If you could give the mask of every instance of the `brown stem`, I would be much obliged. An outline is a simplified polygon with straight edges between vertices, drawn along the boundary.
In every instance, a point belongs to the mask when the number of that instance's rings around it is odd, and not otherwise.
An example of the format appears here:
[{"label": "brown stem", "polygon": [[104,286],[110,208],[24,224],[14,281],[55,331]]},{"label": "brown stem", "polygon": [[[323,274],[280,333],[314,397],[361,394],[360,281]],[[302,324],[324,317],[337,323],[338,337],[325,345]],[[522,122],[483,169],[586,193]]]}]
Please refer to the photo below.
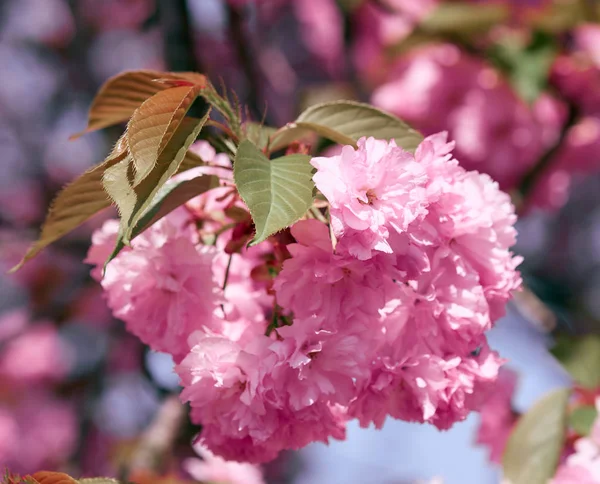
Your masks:
[{"label": "brown stem", "polygon": [[141,471],[160,471],[176,439],[185,417],[185,408],[180,402],[177,396],[173,395],[166,398],[162,404],[149,428],[142,435],[130,461],[127,471],[127,475]]}]

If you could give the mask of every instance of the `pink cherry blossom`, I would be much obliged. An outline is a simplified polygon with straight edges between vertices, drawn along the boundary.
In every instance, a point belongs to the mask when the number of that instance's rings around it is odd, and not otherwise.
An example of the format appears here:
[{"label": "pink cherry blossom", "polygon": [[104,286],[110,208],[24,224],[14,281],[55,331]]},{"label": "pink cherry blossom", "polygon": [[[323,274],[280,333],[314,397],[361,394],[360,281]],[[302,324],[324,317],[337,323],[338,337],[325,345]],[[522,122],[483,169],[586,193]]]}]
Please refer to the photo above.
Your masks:
[{"label": "pink cherry blossom", "polygon": [[369,259],[373,250],[391,253],[392,249],[387,241],[390,229],[398,231],[406,230],[407,226],[424,212],[424,185],[426,177],[423,169],[408,152],[396,146],[395,141],[387,142],[371,138],[359,140],[357,151],[349,146],[344,147],[340,155],[327,158],[313,158],[311,163],[317,170],[314,179],[316,186],[330,202],[332,223],[336,236],[342,236],[352,232],[354,244],[348,248],[349,252],[360,259]]},{"label": "pink cherry blossom", "polygon": [[203,459],[192,458],[186,459],[183,463],[184,469],[196,480],[203,482],[212,482],[226,484],[264,484],[265,482],[260,468],[250,464],[227,461],[215,455],[206,448],[200,445],[194,445],[195,452]]},{"label": "pink cherry blossom", "polygon": [[299,22],[303,40],[308,49],[316,58],[322,62],[323,66],[330,75],[338,78],[343,67],[342,61],[344,57],[343,18],[334,0],[305,0],[300,2],[291,2]]},{"label": "pink cherry blossom", "polygon": [[283,269],[274,283],[278,304],[285,309],[294,313],[295,317],[302,320],[313,318],[326,328],[335,328],[338,322],[349,321],[354,318],[361,320],[378,319],[378,309],[384,306],[384,290],[387,282],[381,277],[375,264],[365,263],[347,255],[334,254],[326,225],[314,220],[309,220],[296,224],[291,230],[298,243],[287,246],[293,258],[284,262]]},{"label": "pink cherry blossom", "polygon": [[316,402],[298,410],[291,408],[285,386],[294,384],[287,379],[289,373],[280,371],[289,367],[284,355],[277,353],[269,338],[262,336],[243,348],[239,344],[222,337],[208,336],[198,341],[189,354],[176,368],[184,387],[181,397],[185,401],[190,401],[192,409],[192,419],[203,426],[199,441],[213,452],[227,459],[254,462],[264,462],[274,459],[282,449],[298,449],[313,441],[327,442],[329,437],[344,438],[344,415],[326,403]]},{"label": "pink cherry blossom", "polygon": [[[155,350],[169,352],[177,358],[186,354],[188,350],[187,338],[194,330],[213,326],[213,314],[219,305],[220,291],[213,276],[212,265],[214,258],[214,250],[206,246],[197,246],[174,212],[133,240],[131,249],[124,250],[107,265],[105,274],[101,282],[106,294],[108,304],[115,316],[123,320],[130,331]],[[94,240],[98,245],[93,245],[87,260],[93,263],[102,263],[106,252],[106,241],[112,238],[105,236],[107,229],[115,229],[107,222]]]},{"label": "pink cherry blossom", "polygon": [[517,375],[511,370],[502,368],[497,381],[494,385],[494,390],[484,402],[480,410],[480,424],[477,433],[477,443],[485,446],[489,449],[490,455],[489,460],[494,463],[500,464],[505,447],[511,432],[516,421],[517,417],[511,406],[511,402],[515,389],[517,381]]},{"label": "pink cherry blossom", "polygon": [[371,101],[376,105],[390,111],[409,122],[426,134],[432,134],[442,130],[448,130],[451,138],[457,142],[456,155],[465,168],[487,173],[505,189],[510,189],[516,186],[547,149],[556,141],[560,127],[565,119],[564,106],[545,94],[530,108],[520,99],[498,73],[481,61],[461,52],[455,45],[441,44],[421,48],[400,59],[391,71],[386,82],[374,91]]},{"label": "pink cherry blossom", "polygon": [[[8,442],[10,448],[2,461],[11,471],[23,474],[33,472],[45,468],[52,468],[65,462],[75,449],[77,433],[77,419],[72,405],[45,392],[38,390],[24,394],[16,407],[5,406],[0,403],[0,414],[3,421],[2,432],[8,432],[14,439]],[[12,426],[6,419],[7,415],[12,421]]]},{"label": "pink cherry blossom", "polygon": [[13,385],[21,385],[40,384],[46,382],[57,381],[65,376],[70,369],[72,357],[71,350],[67,344],[60,338],[55,326],[48,322],[40,322],[29,327],[26,331],[9,342],[0,356],[0,379],[6,379]]}]

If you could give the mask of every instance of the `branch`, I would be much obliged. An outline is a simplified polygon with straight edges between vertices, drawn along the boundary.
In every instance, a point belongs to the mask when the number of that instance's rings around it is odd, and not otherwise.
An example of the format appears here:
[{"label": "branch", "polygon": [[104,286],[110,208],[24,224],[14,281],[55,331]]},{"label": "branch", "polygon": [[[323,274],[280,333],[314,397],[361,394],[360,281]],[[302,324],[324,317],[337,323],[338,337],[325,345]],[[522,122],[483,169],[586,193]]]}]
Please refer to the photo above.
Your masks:
[{"label": "branch", "polygon": [[137,471],[158,471],[164,463],[165,459],[170,453],[185,417],[185,408],[179,401],[177,396],[173,395],[168,397],[164,400],[153,421],[150,426],[141,437],[131,459],[126,472],[128,476]]},{"label": "branch", "polygon": [[[173,71],[179,71],[200,72],[201,68],[196,57],[194,45],[195,45],[193,33],[190,27],[189,13],[187,7],[186,0],[157,0],[159,20],[163,31],[164,45],[164,52],[165,62],[168,70]],[[198,98],[192,107],[189,112],[189,116],[200,117],[207,111],[208,105],[204,99]]]},{"label": "branch", "polygon": [[239,63],[243,71],[248,84],[248,90],[247,103],[253,117],[257,121],[263,119],[263,113],[259,106],[261,100],[263,99],[261,85],[261,75],[258,67],[258,63],[254,61],[252,53],[250,50],[250,43],[246,37],[244,26],[244,18],[242,10],[229,4],[228,9],[229,31],[229,35],[233,42],[238,58]]},{"label": "branch", "polygon": [[186,0],[158,0],[158,7],[159,15],[164,37],[164,51],[166,63],[169,70],[176,71],[192,71],[197,72],[198,66],[196,58],[194,54],[194,41],[189,22],[189,16],[186,3]]}]

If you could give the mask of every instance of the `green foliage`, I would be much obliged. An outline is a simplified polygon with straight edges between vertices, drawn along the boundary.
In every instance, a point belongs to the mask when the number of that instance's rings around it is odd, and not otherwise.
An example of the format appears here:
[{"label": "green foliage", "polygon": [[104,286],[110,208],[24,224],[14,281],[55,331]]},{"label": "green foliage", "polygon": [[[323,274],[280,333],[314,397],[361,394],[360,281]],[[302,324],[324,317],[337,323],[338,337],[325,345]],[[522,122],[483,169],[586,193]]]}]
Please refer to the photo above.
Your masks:
[{"label": "green foliage", "polygon": [[419,25],[420,30],[430,34],[453,35],[463,36],[467,34],[486,32],[494,25],[506,20],[510,14],[507,5],[497,4],[444,3],[440,3],[435,10],[422,21]]},{"label": "green foliage", "polygon": [[585,388],[594,389],[600,386],[600,336],[596,335],[587,335],[582,337],[578,337],[567,335],[558,335],[556,338],[556,343],[551,352],[568,372],[577,383]]},{"label": "green foliage", "polygon": [[155,195],[171,176],[176,173],[190,145],[194,142],[208,117],[208,113],[202,120],[187,120],[180,125],[158,158],[156,163],[147,176],[136,185],[132,173],[131,164],[125,160],[106,172],[103,180],[105,189],[118,207],[121,218],[120,230],[125,244],[130,242],[135,227],[152,202]]},{"label": "green foliage", "polygon": [[[219,178],[211,175],[203,175],[191,179],[176,182],[172,182],[162,187],[156,195],[133,229],[131,239],[135,238],[172,211],[193,198],[211,189],[219,186]],[[120,231],[114,250],[106,262],[106,264],[116,257],[125,246],[123,239],[123,235]]]},{"label": "green foliage", "polygon": [[592,426],[598,415],[597,409],[593,406],[589,405],[576,408],[569,414],[569,425],[579,436],[586,436],[590,433]]},{"label": "green foliage", "polygon": [[567,411],[567,405],[570,393],[570,389],[561,389],[547,395],[539,401],[519,420],[508,441],[503,458],[503,465],[504,477],[512,484],[547,484],[548,480],[554,475],[564,443],[566,435]]},{"label": "green foliage", "polygon": [[309,162],[311,156],[296,154],[290,155],[270,160],[250,141],[246,140],[239,144],[235,160],[234,171],[234,179],[240,195],[250,210],[256,229],[256,234],[250,245],[253,245],[265,240],[271,235],[291,225],[303,216],[313,203],[315,187],[312,178],[313,169]]},{"label": "green foliage", "polygon": [[266,149],[269,145],[271,136],[273,136],[277,131],[277,129],[272,127],[262,125],[262,124],[253,122],[249,122],[244,125],[246,138],[249,140],[261,149]]},{"label": "green foliage", "polygon": [[413,152],[424,137],[403,121],[391,114],[366,104],[352,101],[335,101],[312,106],[304,111],[295,121],[284,128],[271,138],[271,150],[278,150],[310,132],[314,132],[339,144],[356,146],[356,141],[363,136],[371,136],[388,140],[394,139],[398,146]]},{"label": "green foliage", "polygon": [[531,40],[526,46],[516,39],[505,38],[504,43],[497,44],[490,49],[489,57],[507,76],[513,87],[523,100],[529,103],[533,103],[547,87],[550,68],[557,54],[557,48],[552,36],[541,31],[535,31]]}]

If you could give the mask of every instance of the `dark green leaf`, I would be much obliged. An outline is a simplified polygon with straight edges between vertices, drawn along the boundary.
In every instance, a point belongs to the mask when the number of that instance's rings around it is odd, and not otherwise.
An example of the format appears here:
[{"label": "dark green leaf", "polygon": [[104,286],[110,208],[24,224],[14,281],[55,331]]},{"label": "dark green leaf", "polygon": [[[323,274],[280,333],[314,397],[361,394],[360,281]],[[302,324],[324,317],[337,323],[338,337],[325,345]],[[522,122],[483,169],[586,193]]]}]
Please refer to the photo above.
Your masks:
[{"label": "dark green leaf", "polygon": [[240,195],[250,210],[256,229],[256,234],[251,244],[256,244],[266,239],[271,235],[291,225],[304,215],[312,204],[315,190],[312,178],[313,169],[309,162],[310,156],[296,154],[270,160],[250,141],[244,139],[238,148],[234,166],[234,179]]},{"label": "dark green leaf", "polygon": [[512,484],[547,484],[549,479],[554,475],[565,440],[566,436],[567,405],[570,393],[570,389],[562,389],[550,393],[540,400],[525,414],[521,418],[512,432],[506,447],[503,458],[503,464],[504,478]]}]

